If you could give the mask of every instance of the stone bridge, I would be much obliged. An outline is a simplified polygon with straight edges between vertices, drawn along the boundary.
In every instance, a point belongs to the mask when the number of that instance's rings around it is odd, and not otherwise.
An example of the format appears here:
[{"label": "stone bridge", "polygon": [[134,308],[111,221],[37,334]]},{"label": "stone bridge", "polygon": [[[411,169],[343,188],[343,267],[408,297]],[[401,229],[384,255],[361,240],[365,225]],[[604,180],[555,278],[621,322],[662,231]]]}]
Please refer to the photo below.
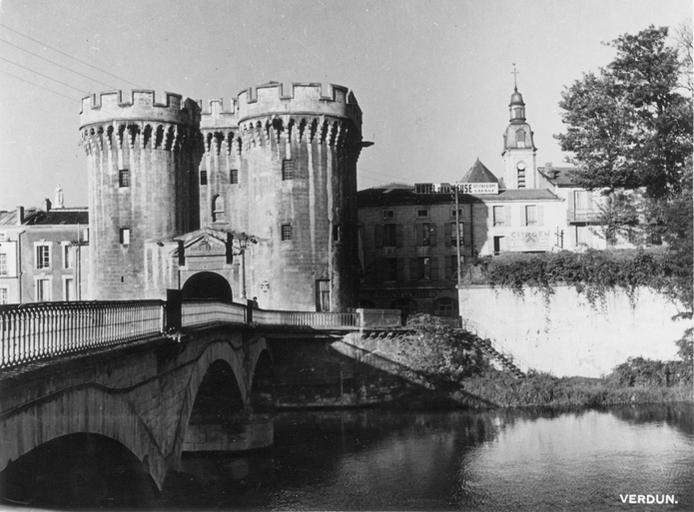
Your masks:
[{"label": "stone bridge", "polygon": [[[185,301],[174,294],[166,301],[51,303],[0,307],[0,333],[2,337],[0,356],[0,472],[34,449],[56,439],[76,433],[98,434],[119,442],[137,458],[160,489],[168,470],[179,466],[182,452],[246,450],[270,445],[273,437],[271,420],[259,413],[268,404],[272,375],[272,359],[265,336],[275,339],[326,339],[358,329],[358,322],[364,322],[364,313],[316,313],[254,310],[239,304],[209,301]],[[381,311],[379,319],[399,323],[399,312],[392,313],[392,321]]]},{"label": "stone bridge", "polygon": [[[174,292],[164,301],[81,302],[0,306],[0,472],[10,469],[20,458],[56,440],[83,433],[105,437],[124,446],[160,490],[168,471],[180,467],[182,452],[239,451],[270,446],[273,441],[272,421],[267,409],[275,405],[282,407],[374,405],[436,388],[429,380],[358,345],[374,334],[393,335],[403,332],[399,310],[359,310],[349,313],[323,313],[260,310],[234,303],[209,300],[183,300]],[[466,406],[490,405],[471,395],[448,392],[449,399]]]}]

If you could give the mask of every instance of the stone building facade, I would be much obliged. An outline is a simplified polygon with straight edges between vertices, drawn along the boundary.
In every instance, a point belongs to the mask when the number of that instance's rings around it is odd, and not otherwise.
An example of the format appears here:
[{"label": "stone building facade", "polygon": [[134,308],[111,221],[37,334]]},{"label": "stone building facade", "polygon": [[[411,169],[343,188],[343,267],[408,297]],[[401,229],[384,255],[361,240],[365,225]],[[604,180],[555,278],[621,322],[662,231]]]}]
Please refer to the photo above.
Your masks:
[{"label": "stone building facade", "polygon": [[342,310],[355,304],[358,281],[357,246],[356,162],[362,147],[361,111],[354,95],[344,87],[332,85],[326,90],[319,84],[292,84],[288,91],[280,83],[269,83],[242,92],[226,106],[222,100],[208,101],[208,109],[170,93],[158,104],[152,91],[134,91],[127,97],[117,92],[84,98],[82,105],[81,132],[88,163],[93,256],[90,270],[91,286],[97,299],[164,297],[166,288],[177,288],[192,296],[206,296],[205,290],[229,287],[228,299],[256,298],[263,308],[313,310]]},{"label": "stone building facade", "polygon": [[82,300],[88,297],[89,240],[88,213],[86,208],[53,208],[47,199],[45,209],[25,210],[22,206],[13,211],[0,212],[0,304],[28,303],[33,302]]},{"label": "stone building facade", "polygon": [[[563,249],[566,226],[566,202],[556,194],[552,185],[541,182],[536,165],[536,150],[533,131],[527,121],[523,96],[515,87],[509,103],[509,122],[503,133],[502,170],[494,173],[478,159],[464,175],[453,183],[420,183],[411,185],[395,184],[359,191],[360,255],[363,271],[359,305],[370,307],[398,308],[408,312],[418,311],[444,316],[458,316],[457,278],[458,270],[479,256],[496,255],[505,252],[543,252]],[[455,188],[459,191],[456,209]]]}]

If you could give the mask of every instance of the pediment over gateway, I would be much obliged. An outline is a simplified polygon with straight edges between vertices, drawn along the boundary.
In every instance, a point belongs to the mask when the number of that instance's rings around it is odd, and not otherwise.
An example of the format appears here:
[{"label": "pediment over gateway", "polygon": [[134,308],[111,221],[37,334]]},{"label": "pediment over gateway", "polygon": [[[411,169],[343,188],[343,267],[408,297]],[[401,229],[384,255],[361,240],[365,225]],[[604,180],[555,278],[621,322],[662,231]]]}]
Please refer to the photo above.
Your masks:
[{"label": "pediment over gateway", "polygon": [[[227,251],[227,240],[229,235],[234,236],[234,233],[214,230],[199,230],[177,238],[182,241],[186,257],[205,256],[224,256]],[[177,247],[173,252],[174,255],[178,255],[179,250]]]}]

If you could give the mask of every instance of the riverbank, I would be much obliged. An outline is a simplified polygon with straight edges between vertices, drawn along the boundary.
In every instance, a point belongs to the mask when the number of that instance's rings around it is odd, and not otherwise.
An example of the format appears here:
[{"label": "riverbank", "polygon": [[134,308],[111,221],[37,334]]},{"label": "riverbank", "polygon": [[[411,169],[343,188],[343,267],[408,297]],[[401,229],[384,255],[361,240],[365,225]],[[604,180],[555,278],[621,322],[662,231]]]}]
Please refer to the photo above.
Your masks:
[{"label": "riverbank", "polygon": [[597,407],[614,405],[688,402],[694,404],[694,388],[690,385],[680,383],[672,386],[648,385],[624,386],[606,377],[598,379],[579,377],[569,377],[559,378],[548,374],[531,372],[526,378],[516,378],[507,372],[490,369],[481,374],[468,377],[461,381],[464,389],[502,407],[545,407],[558,409],[580,407]]}]

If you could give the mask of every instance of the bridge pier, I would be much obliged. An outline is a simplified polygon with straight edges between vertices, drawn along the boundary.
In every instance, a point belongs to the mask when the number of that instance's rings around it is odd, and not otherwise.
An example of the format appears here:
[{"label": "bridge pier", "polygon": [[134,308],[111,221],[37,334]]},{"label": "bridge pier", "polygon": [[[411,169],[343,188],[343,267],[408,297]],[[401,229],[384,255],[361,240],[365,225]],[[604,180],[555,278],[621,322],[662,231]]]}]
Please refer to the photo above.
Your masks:
[{"label": "bridge pier", "polygon": [[182,447],[182,452],[201,452],[218,451],[239,452],[269,447],[273,444],[274,436],[274,429],[272,417],[268,415],[256,414],[245,414],[241,417],[235,418],[231,423],[189,424]]}]

